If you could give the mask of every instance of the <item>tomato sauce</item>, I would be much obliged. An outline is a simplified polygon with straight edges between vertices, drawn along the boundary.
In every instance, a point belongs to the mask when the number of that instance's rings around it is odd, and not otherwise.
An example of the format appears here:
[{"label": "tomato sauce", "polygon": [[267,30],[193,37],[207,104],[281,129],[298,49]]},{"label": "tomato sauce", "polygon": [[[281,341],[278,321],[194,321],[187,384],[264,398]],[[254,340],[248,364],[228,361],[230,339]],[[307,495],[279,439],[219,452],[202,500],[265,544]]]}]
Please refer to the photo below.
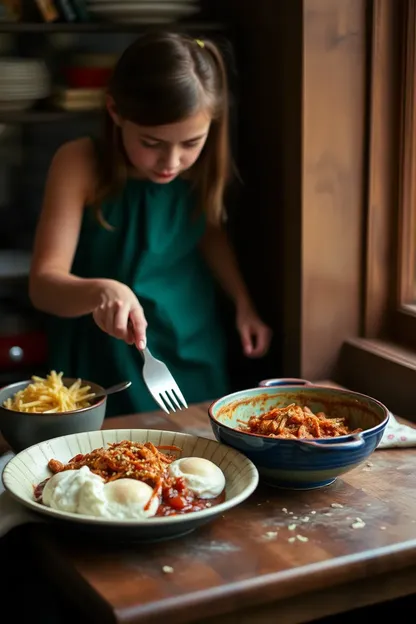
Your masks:
[{"label": "tomato sauce", "polygon": [[36,502],[41,503],[42,503],[42,496],[43,490],[46,484],[50,477],[48,477],[43,481],[36,486],[34,488],[34,497]]},{"label": "tomato sauce", "polygon": [[183,478],[174,479],[173,485],[162,487],[161,503],[157,511],[156,516],[168,516],[198,511],[217,505],[225,500],[225,491],[215,498],[207,499],[201,499],[196,497],[186,486]]}]

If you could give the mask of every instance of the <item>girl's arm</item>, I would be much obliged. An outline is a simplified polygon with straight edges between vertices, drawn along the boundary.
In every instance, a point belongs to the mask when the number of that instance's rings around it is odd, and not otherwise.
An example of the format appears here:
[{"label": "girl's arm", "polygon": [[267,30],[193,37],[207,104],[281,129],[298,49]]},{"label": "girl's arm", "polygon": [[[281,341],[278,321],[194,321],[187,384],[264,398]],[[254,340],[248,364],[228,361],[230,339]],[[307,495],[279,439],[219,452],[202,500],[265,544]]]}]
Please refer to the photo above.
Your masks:
[{"label": "girl's arm", "polygon": [[96,324],[105,332],[130,344],[135,343],[138,348],[144,348],[146,339],[146,320],[139,302],[130,288],[122,283],[108,279],[86,279],[77,277],[70,272],[79,237],[83,211],[93,196],[95,163],[92,144],[88,138],[65,144],[59,149],[54,158],[49,171],[46,185],[45,198],[36,232],[33,258],[31,268],[29,285],[30,297],[34,306],[48,313],[62,317],[76,317],[92,313]]},{"label": "girl's arm", "polygon": [[47,178],[44,200],[36,232],[33,257],[29,281],[29,294],[34,306],[48,313],[63,317],[75,317],[90,313],[100,304],[100,280],[84,279],[71,275],[70,271],[78,240],[84,208],[92,192],[94,176],[92,145],[88,139],[81,139],[63,145],[56,153],[52,161]]},{"label": "girl's arm", "polygon": [[216,278],[224,290],[233,301],[236,307],[236,323],[241,339],[244,351],[247,356],[259,357],[265,354],[268,350],[271,338],[271,330],[262,322],[257,313],[239,269],[235,254],[229,242],[226,232],[219,227],[208,226],[201,243],[201,247],[207,263]]}]

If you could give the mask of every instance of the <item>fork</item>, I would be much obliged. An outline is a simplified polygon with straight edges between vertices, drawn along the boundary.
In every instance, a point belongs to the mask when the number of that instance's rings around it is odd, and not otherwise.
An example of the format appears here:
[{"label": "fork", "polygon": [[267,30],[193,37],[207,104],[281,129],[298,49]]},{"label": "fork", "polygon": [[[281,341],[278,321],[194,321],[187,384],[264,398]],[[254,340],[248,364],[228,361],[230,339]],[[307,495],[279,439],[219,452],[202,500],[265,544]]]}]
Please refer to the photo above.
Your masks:
[{"label": "fork", "polygon": [[140,351],[144,360],[143,373],[143,379],[149,391],[157,403],[166,413],[175,412],[187,408],[188,406],[178,386],[166,365],[152,355],[147,347]]}]

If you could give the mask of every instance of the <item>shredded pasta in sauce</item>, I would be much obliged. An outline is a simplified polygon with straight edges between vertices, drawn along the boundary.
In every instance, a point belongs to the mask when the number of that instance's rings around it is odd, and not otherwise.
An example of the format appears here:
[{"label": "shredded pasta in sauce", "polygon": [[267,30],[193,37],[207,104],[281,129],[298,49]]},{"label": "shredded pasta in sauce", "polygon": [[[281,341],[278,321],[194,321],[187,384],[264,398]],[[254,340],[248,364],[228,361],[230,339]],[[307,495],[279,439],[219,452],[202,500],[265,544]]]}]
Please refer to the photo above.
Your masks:
[{"label": "shredded pasta in sauce", "polygon": [[142,481],[153,487],[167,480],[167,469],[169,465],[176,457],[172,455],[170,456],[162,452],[164,450],[180,452],[179,448],[174,446],[156,447],[150,442],[142,443],[125,440],[121,442],[109,444],[108,448],[98,448],[84,455],[78,454],[66,464],[54,459],[49,460],[48,466],[53,474],[65,470],[78,469],[84,466],[88,466],[92,472],[100,476],[107,482],[123,478],[130,478]]},{"label": "shredded pasta in sauce", "polygon": [[260,416],[252,416],[247,423],[242,423],[239,429],[246,432],[271,437],[290,439],[309,438],[331,438],[360,432],[362,429],[351,430],[345,420],[345,418],[329,418],[322,411],[315,414],[307,407],[302,407],[293,403],[283,408],[275,408]]}]

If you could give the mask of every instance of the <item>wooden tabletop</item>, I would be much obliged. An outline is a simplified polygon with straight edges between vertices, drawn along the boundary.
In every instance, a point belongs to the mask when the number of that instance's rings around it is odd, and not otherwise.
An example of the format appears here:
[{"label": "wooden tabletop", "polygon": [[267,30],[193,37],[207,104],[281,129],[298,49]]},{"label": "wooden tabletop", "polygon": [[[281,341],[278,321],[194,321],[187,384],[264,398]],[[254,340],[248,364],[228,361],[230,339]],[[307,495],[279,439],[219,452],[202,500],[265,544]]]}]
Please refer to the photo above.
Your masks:
[{"label": "wooden tabletop", "polygon": [[[154,544],[138,544],[120,545],[85,543],[55,533],[44,524],[32,527],[32,540],[47,572],[97,622],[143,623],[152,622],[219,624],[224,623],[276,622],[277,612],[279,624],[310,621],[314,618],[347,611],[352,608],[412,594],[416,585],[416,499],[415,495],[416,453],[414,449],[375,450],[368,461],[326,488],[302,492],[285,491],[261,485],[249,499],[217,520],[180,539]],[[158,412],[110,419],[105,422],[105,428],[152,428],[182,431],[213,438],[205,404],[168,416]],[[358,518],[366,525],[361,528],[352,528]],[[174,569],[169,575],[162,570],[165,565]]]}]

